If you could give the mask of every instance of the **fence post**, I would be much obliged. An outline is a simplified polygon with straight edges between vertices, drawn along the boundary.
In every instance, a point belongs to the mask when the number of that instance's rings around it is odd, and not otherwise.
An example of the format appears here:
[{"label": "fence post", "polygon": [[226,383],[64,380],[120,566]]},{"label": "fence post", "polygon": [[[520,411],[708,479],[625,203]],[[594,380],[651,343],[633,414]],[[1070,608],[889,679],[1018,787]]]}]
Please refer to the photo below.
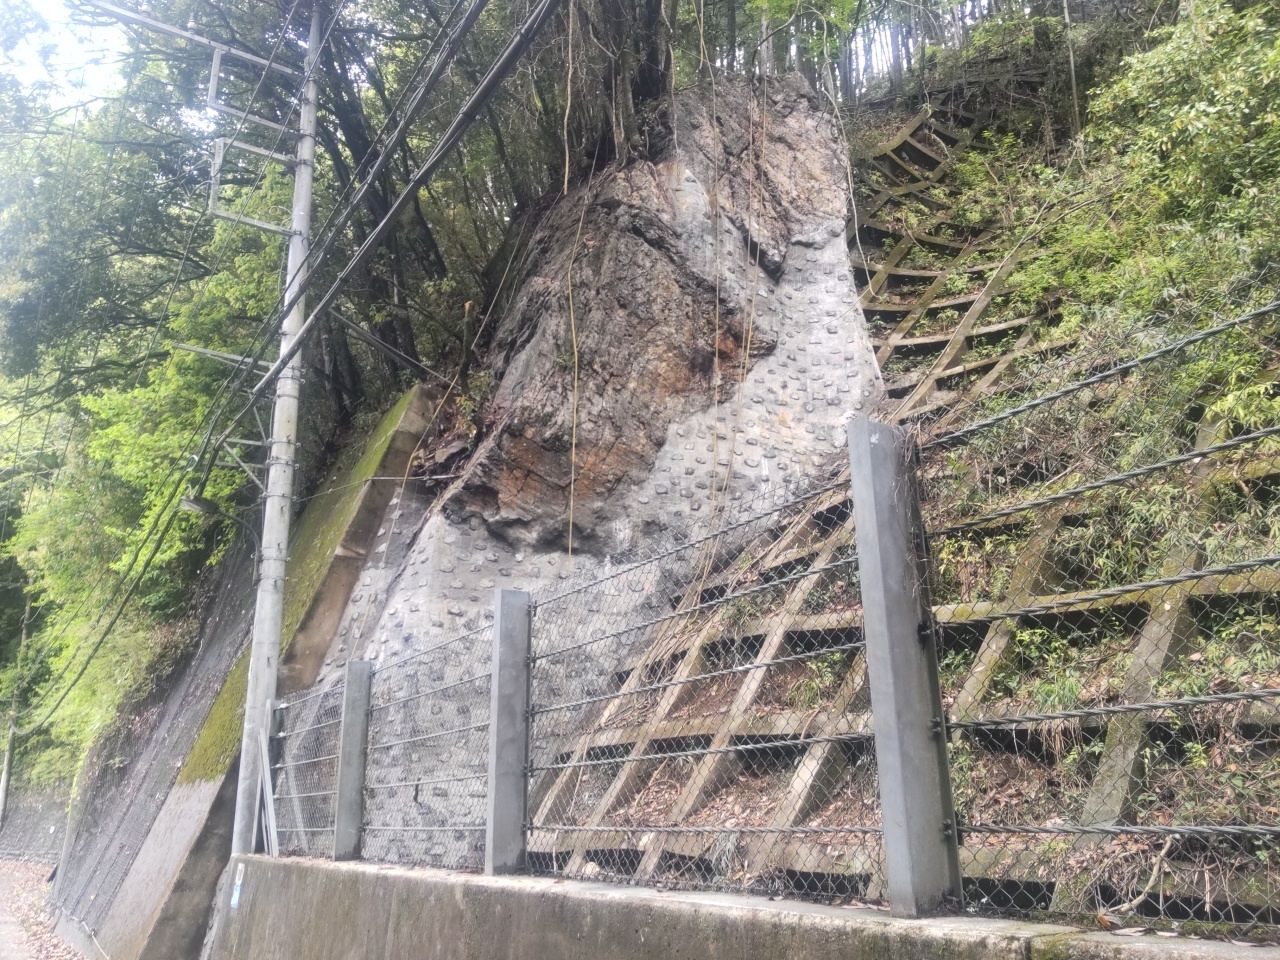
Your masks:
[{"label": "fence post", "polygon": [[372,661],[350,660],[346,662],[338,752],[333,856],[335,860],[357,859],[360,855],[369,714],[371,698]]},{"label": "fence post", "polygon": [[485,871],[487,875],[517,872],[525,867],[525,845],[526,789],[529,719],[528,715],[531,624],[530,595],[523,591],[499,588],[495,595],[495,616],[490,686],[488,781],[486,813]]},{"label": "fence post", "polygon": [[919,514],[912,442],[902,429],[860,417],[849,424],[848,434],[853,506],[880,797],[882,806],[884,858],[891,913],[909,918],[936,911],[947,898],[960,898],[961,887],[934,634],[928,596],[922,525]]}]

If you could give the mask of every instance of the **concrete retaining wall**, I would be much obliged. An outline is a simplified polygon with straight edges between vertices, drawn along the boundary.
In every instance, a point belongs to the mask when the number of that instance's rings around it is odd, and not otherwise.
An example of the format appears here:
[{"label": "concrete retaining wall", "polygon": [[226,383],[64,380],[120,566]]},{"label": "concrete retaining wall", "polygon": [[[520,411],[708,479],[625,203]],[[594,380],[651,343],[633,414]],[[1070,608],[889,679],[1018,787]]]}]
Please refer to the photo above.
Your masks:
[{"label": "concrete retaining wall", "polygon": [[[243,659],[237,660],[251,623],[254,565],[234,555],[224,566],[217,585],[218,599],[203,627],[200,649],[128,750],[126,767],[86,780],[54,893],[61,935],[88,957],[110,956],[114,960],[191,960],[198,956],[209,919],[215,888],[228,856],[244,686]],[[288,634],[294,637],[282,661],[282,690],[311,683],[334,647],[333,634],[355,577],[398,482],[372,478],[402,475],[427,426],[432,401],[423,387],[410,390],[374,429],[359,461],[341,466],[310,501],[297,527],[302,541],[292,544],[286,597]],[[52,857],[56,859],[62,836],[59,830]]]},{"label": "concrete retaining wall", "polygon": [[1063,927],[961,917],[906,921],[873,910],[821,906],[716,894],[694,894],[523,877],[489,878],[436,871],[247,857],[232,861],[211,960],[380,960],[393,957],[426,960],[777,960],[1097,960],[1280,959],[1278,948],[1245,949],[1228,944],[1087,934]]}]

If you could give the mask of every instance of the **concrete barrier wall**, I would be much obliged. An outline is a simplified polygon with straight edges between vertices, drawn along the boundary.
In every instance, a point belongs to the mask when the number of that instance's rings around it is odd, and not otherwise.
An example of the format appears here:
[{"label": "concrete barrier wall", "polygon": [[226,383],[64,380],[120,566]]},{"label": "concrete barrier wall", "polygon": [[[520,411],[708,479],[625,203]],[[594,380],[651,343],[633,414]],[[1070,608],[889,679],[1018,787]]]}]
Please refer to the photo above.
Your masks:
[{"label": "concrete barrier wall", "polygon": [[821,906],[717,894],[694,894],[523,877],[496,878],[365,865],[243,857],[233,860],[224,888],[212,960],[678,960],[1078,960],[1193,960],[1280,960],[1280,948],[1243,949],[1230,944],[1089,934],[1062,927],[965,917],[904,921],[875,910]]}]

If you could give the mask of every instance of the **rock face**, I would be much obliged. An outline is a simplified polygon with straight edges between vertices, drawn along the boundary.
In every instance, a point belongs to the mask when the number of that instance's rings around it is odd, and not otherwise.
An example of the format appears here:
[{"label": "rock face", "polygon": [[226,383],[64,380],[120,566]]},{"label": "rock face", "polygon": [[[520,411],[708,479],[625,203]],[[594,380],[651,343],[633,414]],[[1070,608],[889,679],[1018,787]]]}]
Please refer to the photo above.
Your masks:
[{"label": "rock face", "polygon": [[[420,522],[422,504],[411,497],[394,505],[378,549],[347,614],[347,650],[374,658],[402,654],[488,610],[493,586],[536,587],[577,572],[605,567],[620,553],[694,532],[737,501],[786,488],[843,450],[843,422],[878,396],[881,386],[848,264],[845,230],[849,178],[836,127],[800,81],[777,81],[760,91],[745,80],[719,81],[713,98],[707,83],[676,96],[650,159],[607,170],[557,201],[531,228],[495,333],[492,368],[498,386],[487,410],[487,433],[455,481]],[[568,557],[571,474],[574,557]]]},{"label": "rock face", "polygon": [[[845,261],[846,171],[832,124],[798,84],[786,83],[759,94],[745,81],[722,81],[681,94],[669,109],[652,160],[606,171],[559,201],[538,221],[494,338],[500,380],[489,414],[492,428],[447,502],[446,512],[458,521],[479,518],[489,536],[533,551],[566,549],[572,464],[574,547],[606,555],[660,523],[707,508],[711,489],[742,490],[773,483],[802,465],[765,452],[805,451],[828,439],[832,418],[809,408],[821,404],[841,414],[876,384]],[[674,510],[655,501],[668,496],[684,500]]]},{"label": "rock face", "polygon": [[[764,90],[743,81],[720,81],[677,94],[652,138],[650,158],[603,171],[544,210],[531,224],[498,310],[490,370],[497,386],[487,409],[485,435],[453,484],[432,502],[408,490],[393,503],[334,642],[337,649],[384,664],[430,650],[412,666],[381,670],[375,677],[375,704],[414,698],[413,705],[375,713],[370,744],[396,744],[429,731],[478,726],[488,708],[486,687],[456,682],[485,668],[488,634],[436,651],[435,647],[490,617],[494,586],[542,591],[565,577],[605,573],[625,554],[643,553],[717,525],[743,500],[780,497],[843,454],[845,420],[877,399],[881,386],[849,268],[845,232],[848,174],[836,127],[798,81],[771,82]],[[430,798],[374,791],[366,810],[367,823],[383,828],[401,823],[470,821],[483,810],[483,784],[432,788]],[[482,731],[474,737],[371,749],[377,781],[391,782],[472,765],[484,744]],[[377,828],[365,840],[367,857],[439,862],[447,846],[428,833],[420,846]],[[611,650],[609,663],[576,663],[556,687],[580,685],[585,674],[603,675],[631,651]],[[620,618],[650,612],[663,598],[640,595],[613,611]]]}]

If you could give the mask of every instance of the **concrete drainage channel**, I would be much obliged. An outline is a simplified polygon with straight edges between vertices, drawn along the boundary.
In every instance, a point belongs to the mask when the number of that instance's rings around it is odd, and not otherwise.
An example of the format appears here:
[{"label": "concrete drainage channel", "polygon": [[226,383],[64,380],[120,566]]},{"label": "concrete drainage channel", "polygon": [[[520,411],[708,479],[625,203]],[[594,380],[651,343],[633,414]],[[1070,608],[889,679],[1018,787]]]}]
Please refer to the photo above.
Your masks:
[{"label": "concrete drainage channel", "polygon": [[367,865],[245,857],[232,860],[223,893],[210,960],[354,960],[409,957],[436,960],[673,960],[677,958],[726,958],[830,960],[1031,960],[1197,960],[1201,958],[1280,960],[1280,947],[1245,948],[1230,943],[1086,933],[1072,928],[975,917],[943,917],[906,921],[872,909],[827,906],[722,894],[678,892],[527,877],[490,877]]}]

